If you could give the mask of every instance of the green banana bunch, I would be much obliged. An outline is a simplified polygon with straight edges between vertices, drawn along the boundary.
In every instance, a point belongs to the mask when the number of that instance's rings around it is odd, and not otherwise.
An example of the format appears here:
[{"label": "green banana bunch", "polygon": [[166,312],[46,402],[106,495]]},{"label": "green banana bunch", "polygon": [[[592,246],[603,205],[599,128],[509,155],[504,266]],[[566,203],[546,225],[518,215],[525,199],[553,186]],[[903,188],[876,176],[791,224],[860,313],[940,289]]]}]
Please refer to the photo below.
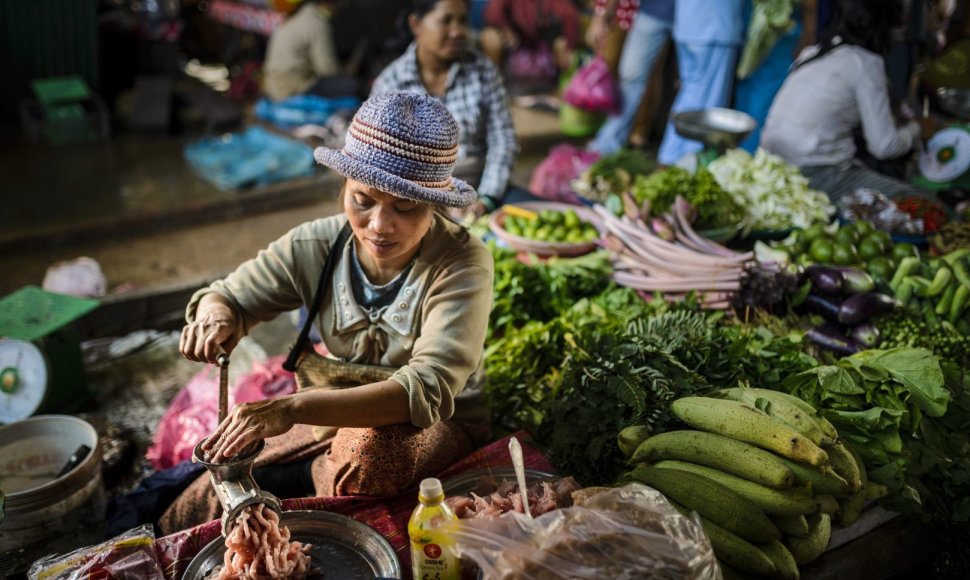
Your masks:
[{"label": "green banana bunch", "polygon": [[769,452],[744,442],[717,434],[698,431],[684,430],[661,433],[645,440],[639,445],[628,463],[633,464],[671,459],[681,460],[718,469],[767,486],[777,488],[793,487],[797,481],[792,469],[783,463],[781,459]]},{"label": "green banana bunch", "polygon": [[756,408],[737,401],[694,396],[682,398],[674,401],[671,406],[672,413],[685,423],[699,430],[717,433],[776,453],[792,460],[817,466],[825,464],[828,460],[826,452],[808,438],[779,420]]}]

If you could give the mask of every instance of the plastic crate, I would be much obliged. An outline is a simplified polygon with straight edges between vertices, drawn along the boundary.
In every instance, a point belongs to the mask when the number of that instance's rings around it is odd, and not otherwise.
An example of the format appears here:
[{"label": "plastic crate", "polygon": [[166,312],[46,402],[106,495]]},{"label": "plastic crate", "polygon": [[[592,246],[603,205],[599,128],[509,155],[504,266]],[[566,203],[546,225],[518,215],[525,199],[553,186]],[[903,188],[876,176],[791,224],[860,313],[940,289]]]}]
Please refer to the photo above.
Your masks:
[{"label": "plastic crate", "polygon": [[26,99],[20,102],[20,112],[22,128],[29,142],[36,144],[51,144],[56,145],[74,143],[94,142],[108,139],[110,135],[110,127],[108,110],[101,99],[94,94],[87,98],[79,101],[45,108],[38,99]]}]

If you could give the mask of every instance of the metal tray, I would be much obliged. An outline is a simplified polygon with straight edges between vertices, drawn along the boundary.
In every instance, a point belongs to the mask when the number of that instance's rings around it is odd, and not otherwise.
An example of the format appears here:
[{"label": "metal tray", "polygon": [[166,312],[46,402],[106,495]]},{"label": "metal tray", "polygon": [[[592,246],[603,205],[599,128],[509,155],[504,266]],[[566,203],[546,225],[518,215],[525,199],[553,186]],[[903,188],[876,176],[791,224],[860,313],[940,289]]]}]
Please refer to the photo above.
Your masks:
[{"label": "metal tray", "polygon": [[[496,483],[506,480],[514,482],[516,478],[515,472],[512,466],[499,467],[471,470],[446,480],[442,484],[446,496],[468,495],[473,492],[483,495],[491,491],[478,489],[484,478],[490,477],[494,479]],[[541,481],[554,481],[562,478],[554,474],[530,468],[525,468],[526,485],[530,486]]]},{"label": "metal tray", "polygon": [[[313,544],[310,553],[313,566],[328,580],[350,580],[364,578],[391,578],[398,579],[402,577],[401,565],[393,549],[386,539],[371,527],[343,515],[320,511],[284,511],[281,520],[291,531],[291,540]],[[216,566],[222,564],[225,551],[224,537],[220,536],[204,547],[189,564],[182,580],[201,580],[206,578]]]}]

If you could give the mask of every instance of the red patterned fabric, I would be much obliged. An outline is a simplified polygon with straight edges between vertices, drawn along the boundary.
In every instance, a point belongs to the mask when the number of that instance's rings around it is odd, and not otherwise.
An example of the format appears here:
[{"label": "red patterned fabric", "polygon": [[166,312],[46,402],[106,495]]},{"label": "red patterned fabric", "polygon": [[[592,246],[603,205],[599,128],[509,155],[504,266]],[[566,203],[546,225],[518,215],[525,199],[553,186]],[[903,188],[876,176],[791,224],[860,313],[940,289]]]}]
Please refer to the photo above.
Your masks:
[{"label": "red patterned fabric", "polygon": [[[629,30],[639,6],[639,0],[619,0],[616,8],[615,15],[619,27],[623,30]],[[594,9],[598,12],[605,10],[607,0],[595,0]]]},{"label": "red patterned fabric", "polygon": [[[377,498],[358,496],[325,498],[321,497],[283,500],[283,510],[321,510],[348,516],[372,527],[386,538],[397,554],[403,571],[403,580],[411,578],[411,563],[407,530],[407,522],[417,501],[417,490],[391,498]],[[155,547],[167,580],[179,580],[196,554],[210,542],[220,536],[220,522],[215,520],[187,530],[159,538]],[[507,445],[511,436],[492,443],[476,451],[439,474],[439,479],[446,480],[469,470],[512,465]],[[535,448],[530,445],[528,435],[520,432],[514,435],[522,442],[525,467],[554,473],[553,465]]]},{"label": "red patterned fabric", "polygon": [[218,22],[242,30],[256,33],[268,37],[271,33],[286,17],[285,13],[267,9],[262,9],[234,2],[230,0],[212,0],[209,9],[209,17]]}]

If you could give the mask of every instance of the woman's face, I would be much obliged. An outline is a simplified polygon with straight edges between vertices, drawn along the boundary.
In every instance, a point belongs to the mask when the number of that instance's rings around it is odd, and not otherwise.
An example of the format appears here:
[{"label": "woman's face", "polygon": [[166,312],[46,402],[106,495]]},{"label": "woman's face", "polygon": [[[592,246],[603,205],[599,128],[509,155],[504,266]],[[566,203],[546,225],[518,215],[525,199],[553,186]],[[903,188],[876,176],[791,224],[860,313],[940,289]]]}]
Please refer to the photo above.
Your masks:
[{"label": "woman's face", "polygon": [[458,58],[466,46],[468,31],[468,10],[467,3],[463,0],[440,0],[435,5],[433,9],[422,17],[412,14],[409,19],[409,23],[417,43],[422,52],[436,57],[443,61],[449,62]]},{"label": "woman's face", "polygon": [[344,192],[344,209],[358,244],[359,257],[365,268],[370,264],[380,270],[389,270],[395,273],[403,269],[417,251],[422,240],[430,228],[433,217],[433,207],[428,204],[407,200],[379,190],[348,178]]}]

